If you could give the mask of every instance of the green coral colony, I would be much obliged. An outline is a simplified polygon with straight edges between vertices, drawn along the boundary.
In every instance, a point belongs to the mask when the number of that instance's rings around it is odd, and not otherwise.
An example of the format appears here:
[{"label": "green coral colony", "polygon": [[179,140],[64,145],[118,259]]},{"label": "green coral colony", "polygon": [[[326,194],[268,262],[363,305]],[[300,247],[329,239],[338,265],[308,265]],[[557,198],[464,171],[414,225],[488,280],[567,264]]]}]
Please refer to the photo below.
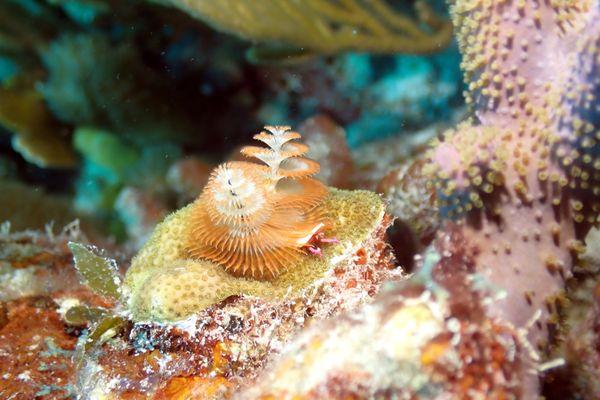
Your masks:
[{"label": "green coral colony", "polygon": [[[112,298],[124,305],[135,321],[153,321],[166,322],[184,319],[233,295],[248,295],[270,300],[282,299],[286,296],[297,294],[332,271],[333,267],[350,258],[381,223],[384,217],[384,204],[378,195],[372,192],[361,190],[350,191],[327,188],[324,197],[317,205],[309,207],[310,213],[319,216],[326,222],[323,233],[335,240],[318,249],[318,254],[303,250],[302,246],[310,245],[308,236],[299,246],[299,257],[290,257],[289,262],[280,273],[268,280],[261,280],[246,276],[233,276],[222,266],[208,260],[191,256],[188,247],[191,221],[193,221],[194,208],[207,199],[203,195],[195,202],[173,213],[158,225],[147,243],[133,259],[122,284],[115,267],[110,261],[95,255],[83,246],[75,243],[69,244],[75,255],[76,265],[88,284],[99,293]],[[299,196],[294,192],[287,193],[272,186],[273,196],[279,201],[287,196]],[[285,155],[285,144],[280,147],[280,154]],[[232,183],[239,193],[245,189]],[[244,163],[256,168],[264,167],[257,164]],[[260,170],[270,174],[270,169],[266,167]],[[261,202],[260,199],[249,198],[249,201]],[[303,157],[292,157],[296,162]]]},{"label": "green coral colony", "polygon": [[194,260],[187,257],[182,237],[191,208],[187,207],[169,216],[157,228],[148,243],[134,259],[125,279],[125,285],[131,293],[129,303],[133,318],[137,320],[178,320],[193,314],[232,295],[244,294],[269,299],[283,298],[289,291],[298,292],[325,275],[333,266],[352,254],[380,223],[384,214],[384,205],[377,194],[366,191],[348,191],[331,189],[329,194],[321,206],[331,219],[332,225],[328,234],[337,238],[339,243],[324,248],[322,258],[307,254],[273,281],[262,281],[232,276],[221,267],[210,262]]}]

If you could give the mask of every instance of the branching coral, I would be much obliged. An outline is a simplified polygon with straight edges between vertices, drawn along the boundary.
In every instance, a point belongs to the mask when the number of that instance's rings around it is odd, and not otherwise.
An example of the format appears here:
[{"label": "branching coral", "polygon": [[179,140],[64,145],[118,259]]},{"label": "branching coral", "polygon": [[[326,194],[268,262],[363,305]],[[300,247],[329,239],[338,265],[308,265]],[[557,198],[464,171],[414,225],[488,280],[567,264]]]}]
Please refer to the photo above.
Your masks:
[{"label": "branching coral", "polygon": [[[268,41],[293,46],[301,53],[313,52],[323,54],[328,54],[351,50],[384,53],[404,52],[409,53],[429,53],[438,51],[450,42],[452,34],[452,26],[449,22],[436,15],[424,1],[416,2],[417,19],[402,14],[382,0],[365,1],[361,0],[348,0],[337,2],[322,0],[309,0],[296,2],[272,0],[257,1],[231,0],[222,1],[202,0],[163,0],[163,2],[176,5],[204,20],[219,29],[256,41]],[[422,24],[428,27],[423,29]]]},{"label": "branching coral", "polygon": [[267,144],[269,148],[249,146],[242,149],[242,154],[262,160],[268,167],[246,162],[230,162],[217,167],[199,199],[193,206],[187,248],[193,258],[206,259],[221,265],[231,274],[264,280],[276,277],[288,266],[297,262],[302,253],[302,247],[307,244],[314,234],[324,226],[324,219],[317,207],[328,193],[326,187],[318,181],[307,176],[318,172],[319,164],[309,159],[301,157],[308,149],[304,144],[290,142],[301,137],[298,133],[290,131],[288,127],[267,127],[267,131],[262,132],[254,138]]}]

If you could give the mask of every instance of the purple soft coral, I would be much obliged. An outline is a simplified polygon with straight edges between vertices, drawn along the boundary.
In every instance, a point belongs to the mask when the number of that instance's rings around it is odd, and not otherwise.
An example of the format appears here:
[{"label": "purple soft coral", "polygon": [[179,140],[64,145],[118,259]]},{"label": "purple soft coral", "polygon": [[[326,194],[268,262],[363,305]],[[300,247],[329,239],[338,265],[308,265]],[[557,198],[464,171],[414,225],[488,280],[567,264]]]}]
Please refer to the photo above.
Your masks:
[{"label": "purple soft coral", "polygon": [[489,305],[490,312],[522,328],[539,310],[543,314],[528,338],[541,346],[555,329],[564,282],[571,276],[572,256],[581,246],[577,239],[597,218],[599,204],[598,197],[600,180],[596,121],[599,108],[595,100],[599,85],[597,72],[600,12],[596,1],[469,1],[456,1],[452,10],[463,58],[462,64],[469,89],[466,100],[473,106],[474,116],[445,137],[430,153],[429,171],[436,182],[442,211],[460,223],[464,236],[479,250],[476,272],[507,296]]}]

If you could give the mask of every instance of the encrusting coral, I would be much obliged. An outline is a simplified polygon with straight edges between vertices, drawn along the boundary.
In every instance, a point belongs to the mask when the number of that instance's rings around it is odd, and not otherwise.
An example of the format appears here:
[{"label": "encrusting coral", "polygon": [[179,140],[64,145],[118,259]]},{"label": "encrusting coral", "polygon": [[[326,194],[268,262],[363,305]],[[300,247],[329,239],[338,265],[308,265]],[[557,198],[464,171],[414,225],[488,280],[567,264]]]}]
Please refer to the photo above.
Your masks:
[{"label": "encrusting coral", "polygon": [[240,151],[247,156],[257,158],[265,163],[268,167],[246,162],[228,162],[216,168],[198,201],[193,205],[190,218],[187,249],[193,258],[209,260],[222,266],[230,274],[263,280],[276,278],[288,266],[296,263],[313,236],[324,227],[325,221],[318,207],[327,194],[327,188],[320,182],[309,177],[320,169],[317,163],[301,156],[308,150],[308,146],[290,141],[301,137],[298,133],[290,131],[288,127],[268,127],[254,138],[267,144],[269,148],[250,146],[245,147]]},{"label": "encrusting coral", "polygon": [[216,168],[204,191],[195,202],[167,217],[134,259],[125,280],[129,296],[129,307],[135,320],[180,320],[232,295],[247,295],[270,299],[282,298],[289,291],[297,293],[321,278],[337,264],[351,255],[384,220],[384,206],[378,196],[367,191],[342,191],[330,188],[307,176],[318,171],[318,163],[300,156],[307,150],[307,146],[290,141],[301,136],[284,128],[270,128],[274,133],[262,132],[254,137],[267,143],[270,147],[245,147],[243,153],[263,160],[267,165],[245,162],[228,162]]}]

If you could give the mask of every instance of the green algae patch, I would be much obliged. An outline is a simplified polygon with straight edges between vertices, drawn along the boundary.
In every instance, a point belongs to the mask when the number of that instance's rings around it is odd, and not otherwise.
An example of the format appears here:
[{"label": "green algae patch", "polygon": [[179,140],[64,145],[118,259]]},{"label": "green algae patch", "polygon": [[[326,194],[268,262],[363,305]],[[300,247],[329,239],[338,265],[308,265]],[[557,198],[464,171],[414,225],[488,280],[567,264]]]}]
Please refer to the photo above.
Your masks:
[{"label": "green algae patch", "polygon": [[122,298],[121,285],[121,281],[116,264],[113,260],[96,255],[92,250],[92,248],[76,242],[69,242],[68,247],[72,251],[76,268],[83,278],[86,285],[99,294],[114,300],[118,300]]},{"label": "green algae patch", "polygon": [[384,205],[377,194],[367,191],[349,191],[330,189],[330,193],[321,206],[330,220],[330,229],[325,233],[330,237],[338,238],[339,243],[324,246],[322,257],[307,254],[273,281],[259,281],[231,276],[221,267],[210,262],[190,259],[185,249],[186,222],[192,209],[188,206],[170,215],[159,225],[146,245],[134,258],[125,278],[125,285],[130,294],[129,307],[134,320],[173,321],[185,318],[232,295],[248,295],[270,300],[279,299],[288,294],[295,295],[323,277],[335,266],[352,255],[380,224],[384,215]]}]

